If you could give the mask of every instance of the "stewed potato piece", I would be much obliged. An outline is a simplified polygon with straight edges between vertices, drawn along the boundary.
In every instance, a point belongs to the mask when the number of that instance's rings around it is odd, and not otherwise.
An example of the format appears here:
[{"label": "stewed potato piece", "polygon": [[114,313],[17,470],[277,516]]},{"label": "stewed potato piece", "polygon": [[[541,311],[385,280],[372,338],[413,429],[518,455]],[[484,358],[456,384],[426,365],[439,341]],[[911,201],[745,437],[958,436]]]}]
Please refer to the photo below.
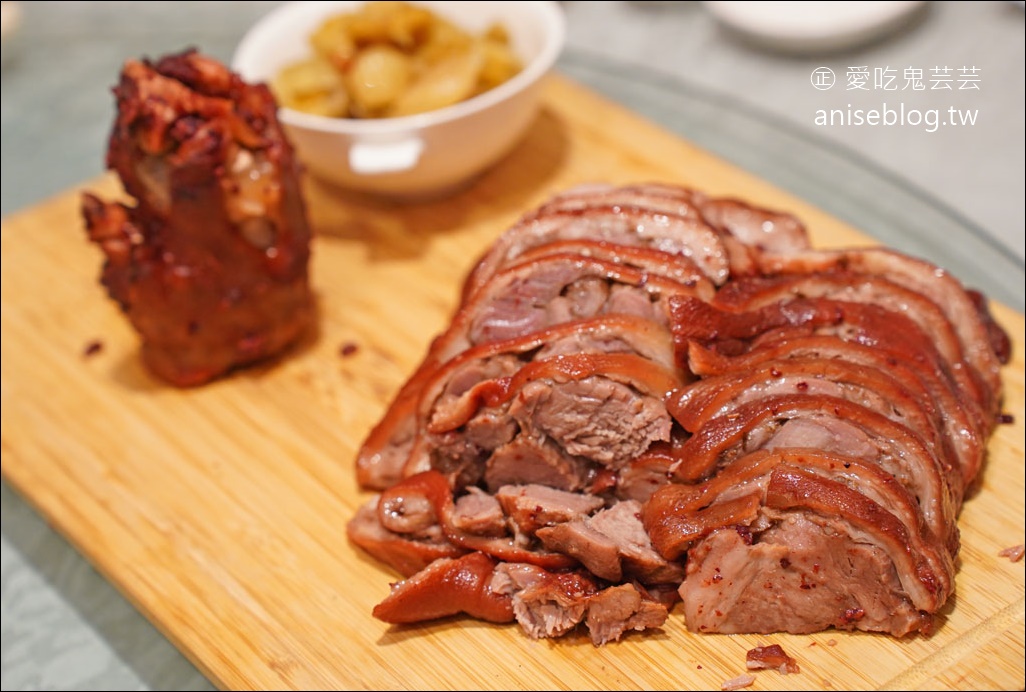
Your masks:
[{"label": "stewed potato piece", "polygon": [[405,2],[368,2],[354,12],[338,14],[325,19],[310,36],[311,57],[285,67],[269,83],[281,106],[331,117],[360,118],[394,117],[430,111],[460,102],[496,87],[516,75],[523,67],[512,46],[505,27],[495,24],[477,36],[428,9]]},{"label": "stewed potato piece", "polygon": [[407,90],[411,77],[412,68],[410,58],[399,49],[388,43],[381,43],[371,45],[357,53],[345,75],[344,83],[352,101],[352,112],[363,117],[374,117],[392,105]]}]

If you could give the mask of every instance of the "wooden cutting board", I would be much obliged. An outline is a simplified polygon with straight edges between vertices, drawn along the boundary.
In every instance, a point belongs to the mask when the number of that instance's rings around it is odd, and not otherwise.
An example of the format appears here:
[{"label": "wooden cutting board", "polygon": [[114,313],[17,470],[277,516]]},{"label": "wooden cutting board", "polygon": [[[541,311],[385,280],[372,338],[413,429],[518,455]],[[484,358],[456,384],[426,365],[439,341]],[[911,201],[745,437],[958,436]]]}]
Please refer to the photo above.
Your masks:
[{"label": "wooden cutting board", "polygon": [[[399,208],[333,193],[310,181],[308,198],[316,229],[312,273],[320,308],[319,331],[285,360],[194,390],[180,391],[158,383],[140,366],[134,333],[98,284],[101,256],[85,239],[75,189],[4,220],[2,232],[2,474],[216,684],[222,688],[505,689],[718,689],[722,682],[745,672],[745,651],[758,644],[779,643],[801,664],[801,674],[759,671],[752,689],[954,689],[1023,687],[1024,673],[1024,565],[998,556],[998,551],[1024,541],[1023,315],[996,304],[994,313],[1015,340],[1014,360],[1004,371],[1011,425],[1000,426],[992,442],[981,488],[966,504],[960,522],[963,540],[956,591],[934,636],[892,637],[831,632],[808,636],[726,636],[690,634],[676,609],[662,629],[597,648],[584,636],[532,641],[515,625],[499,626],[461,619],[403,628],[389,627],[370,616],[397,577],[347,544],[344,525],[367,496],[354,482],[353,459],[358,445],[451,314],[460,282],[478,254],[511,222],[555,192],[579,182],[677,182],[798,214],[822,248],[869,244],[869,239],[808,204],[716,158],[564,78],[550,78],[544,109],[530,134],[508,159],[461,194],[443,201]],[[119,194],[114,179],[105,176],[81,186],[109,197]]]}]

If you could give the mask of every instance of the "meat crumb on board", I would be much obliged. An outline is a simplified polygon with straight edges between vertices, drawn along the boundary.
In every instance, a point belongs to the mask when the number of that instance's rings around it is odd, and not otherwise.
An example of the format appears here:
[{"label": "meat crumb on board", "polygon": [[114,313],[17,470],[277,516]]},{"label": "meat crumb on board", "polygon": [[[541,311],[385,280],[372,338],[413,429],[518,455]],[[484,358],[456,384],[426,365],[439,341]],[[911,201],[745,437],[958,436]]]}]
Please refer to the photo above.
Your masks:
[{"label": "meat crumb on board", "polygon": [[1026,551],[1026,547],[1023,543],[1018,545],[1009,547],[1002,550],[997,554],[1002,557],[1007,558],[1012,562],[1017,562],[1021,561]]},{"label": "meat crumb on board", "polygon": [[728,690],[735,690],[745,688],[750,686],[755,682],[755,677],[750,674],[744,674],[725,681],[721,685],[720,689],[725,691]]},{"label": "meat crumb on board", "polygon": [[92,339],[86,343],[86,344],[83,348],[82,354],[84,358],[89,358],[102,352],[104,345],[102,341],[98,339]]},{"label": "meat crumb on board", "polygon": [[775,669],[783,675],[800,672],[800,667],[795,659],[787,654],[779,644],[764,646],[758,646],[748,651],[746,657],[746,665],[749,670],[768,669]]}]

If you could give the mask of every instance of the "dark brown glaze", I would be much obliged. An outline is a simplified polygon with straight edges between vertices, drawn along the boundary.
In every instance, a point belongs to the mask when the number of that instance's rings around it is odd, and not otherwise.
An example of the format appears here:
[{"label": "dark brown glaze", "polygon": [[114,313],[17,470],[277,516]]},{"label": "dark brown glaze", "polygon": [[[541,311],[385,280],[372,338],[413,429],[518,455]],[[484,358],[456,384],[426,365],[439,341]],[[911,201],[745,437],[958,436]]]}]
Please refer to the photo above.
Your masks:
[{"label": "dark brown glaze", "polygon": [[153,373],[178,387],[204,384],[238,367],[279,356],[313,325],[314,305],[308,279],[310,229],[299,182],[300,170],[288,141],[277,120],[275,102],[265,85],[248,85],[218,62],[191,50],[156,61],[127,60],[116,88],[117,116],[108,141],[107,166],[117,173],[135,205],[103,201],[88,192],[83,195],[82,211],[89,237],[106,255],[101,280],[140,336],[143,360]]}]

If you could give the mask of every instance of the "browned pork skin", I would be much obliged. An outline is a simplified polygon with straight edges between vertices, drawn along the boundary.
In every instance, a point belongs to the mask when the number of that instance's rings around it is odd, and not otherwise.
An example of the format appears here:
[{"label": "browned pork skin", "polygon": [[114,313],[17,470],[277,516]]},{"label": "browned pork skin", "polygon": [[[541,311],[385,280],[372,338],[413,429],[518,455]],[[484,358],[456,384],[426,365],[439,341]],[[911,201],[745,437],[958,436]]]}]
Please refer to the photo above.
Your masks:
[{"label": "browned pork skin", "polygon": [[466,551],[480,551],[503,561],[529,563],[545,569],[562,569],[575,566],[578,561],[566,555],[518,544],[508,535],[499,536],[474,534],[460,527],[454,519],[455,505],[452,492],[448,482],[442,474],[434,470],[423,472],[405,479],[381,493],[377,506],[379,522],[387,527],[391,517],[401,516],[404,523],[408,523],[410,514],[415,510],[423,514],[420,526],[437,523],[445,537],[451,544]]},{"label": "browned pork skin", "polygon": [[914,367],[931,385],[931,389],[948,389],[949,395],[971,420],[973,431],[988,435],[995,422],[985,414],[979,401],[963,388],[968,372],[954,373],[950,364],[938,352],[932,339],[914,321],[903,315],[872,304],[822,298],[808,299],[800,298],[768,304],[749,311],[727,311],[705,302],[682,296],[669,300],[673,317],[672,327],[680,361],[685,365],[691,342],[713,346],[718,350],[731,355],[766,348],[792,338],[813,335],[832,335],[856,345],[868,347],[887,357]]},{"label": "browned pork skin", "polygon": [[707,223],[697,211],[683,214],[640,207],[601,204],[574,208],[550,208],[527,215],[503,234],[478,261],[466,280],[462,294],[465,302],[500,271],[527,250],[553,241],[585,238],[627,245],[642,245],[673,254],[683,255],[699,267],[708,279],[718,285],[725,281],[729,273],[729,258],[721,234]]},{"label": "browned pork skin", "polygon": [[[576,256],[581,258],[594,259],[615,263],[640,270],[654,276],[659,276],[689,285],[708,284],[708,279],[699,267],[688,257],[644,246],[637,246],[590,239],[581,239],[557,240],[524,250],[511,265],[524,265],[550,255]],[[704,297],[712,298],[712,286],[702,289]]]},{"label": "browned pork skin", "polygon": [[[743,524],[756,533],[765,528],[755,521],[762,505],[767,503],[765,495],[770,475],[780,467],[797,468],[837,482],[855,491],[888,512],[887,525],[893,524],[892,517],[904,527],[903,531],[885,531],[876,539],[896,563],[906,568],[903,577],[904,586],[919,607],[936,608],[946,598],[952,587],[954,576],[954,557],[928,528],[916,498],[890,474],[879,466],[850,455],[826,452],[810,448],[756,450],[737,459],[711,480],[695,485],[669,484],[657,491],[643,508],[642,519],[654,546],[667,560],[676,560],[697,541],[717,530]],[[836,510],[843,515],[845,506],[837,505]]]},{"label": "browned pork skin", "polygon": [[[736,356],[726,356],[696,342],[688,344],[688,368],[699,378],[714,378],[732,373],[742,373],[762,370],[766,364],[790,359],[828,359],[869,371],[884,372],[901,384],[925,410],[933,410],[933,415],[942,419],[944,431],[954,448],[959,459],[965,486],[969,484],[976,475],[982,462],[984,432],[981,417],[972,416],[952,388],[939,382],[932,369],[926,369],[914,353],[887,353],[872,347],[845,340],[835,335],[804,334],[787,337],[774,341],[762,339],[758,348]],[[972,407],[973,412],[978,412],[978,407]]]},{"label": "browned pork skin", "polygon": [[357,460],[357,477],[363,487],[383,489],[399,480],[409,459],[418,427],[424,423],[418,417],[427,415],[431,404],[443,395],[459,395],[482,380],[511,374],[526,362],[565,353],[618,352],[640,354],[667,369],[673,368],[674,357],[672,339],[666,327],[653,320],[624,313],[565,322],[512,339],[478,345],[464,351],[437,367],[429,376],[426,370],[415,397],[411,389],[395,400],[365,443]]},{"label": "browned pork skin", "polygon": [[505,561],[500,563],[486,553],[474,551],[455,558],[444,557],[433,561],[416,573],[392,585],[389,595],[374,608],[373,616],[393,624],[408,624],[463,614],[491,622],[504,623],[516,619],[527,634],[533,638],[562,636],[584,622],[594,644],[599,645],[618,640],[627,632],[660,627],[668,616],[668,604],[654,598],[644,587],[633,584],[606,585],[581,570],[552,572],[534,564]]},{"label": "browned pork skin", "polygon": [[961,500],[961,479],[939,459],[918,433],[875,412],[845,400],[827,396],[808,396],[794,394],[766,397],[735,407],[729,413],[713,419],[697,431],[679,447],[680,462],[674,471],[677,478],[687,482],[707,478],[734,458],[758,448],[817,447],[827,451],[842,452],[883,466],[900,480],[920,502],[929,527],[956,555],[958,547],[958,534],[955,519]]},{"label": "browned pork skin", "polygon": [[396,478],[396,450],[408,448],[411,423],[424,387],[443,363],[475,345],[515,339],[552,326],[601,315],[625,314],[651,319],[666,325],[669,321],[668,297],[680,294],[711,298],[713,287],[705,278],[694,277],[681,281],[651,274],[645,270],[598,258],[584,258],[569,252],[543,256],[535,261],[514,264],[501,271],[459,309],[445,332],[437,337],[418,369],[404,384],[379,422],[364,441],[357,455],[357,466],[360,482],[366,487],[380,489]]},{"label": "browned pork skin", "polygon": [[[695,631],[736,632],[812,632],[830,627],[888,632],[899,636],[914,630],[929,631],[933,614],[951,593],[954,567],[951,557],[915,519],[919,514],[914,498],[877,467],[839,455],[826,455],[812,449],[754,453],[731,464],[724,478],[717,477],[696,489],[670,485],[657,492],[644,515],[655,545],[673,554],[688,549],[687,575],[680,589],[689,627]],[[680,535],[691,535],[688,542],[680,543]]]},{"label": "browned pork skin", "polygon": [[299,185],[299,168],[276,116],[276,105],[265,85],[248,85],[218,62],[191,50],[155,62],[127,60],[116,88],[117,116],[110,137],[106,164],[117,173],[136,206],[104,202],[88,192],[82,198],[82,212],[90,239],[99,245],[106,257],[101,280],[140,336],[143,361],[154,374],[177,386],[201,385],[237,367],[279,355],[302,335],[313,320],[313,303],[307,276],[310,230]]},{"label": "browned pork skin", "polygon": [[381,562],[391,567],[406,578],[423,569],[436,560],[442,558],[455,558],[465,554],[466,550],[450,543],[437,525],[416,534],[405,534],[389,530],[380,522],[378,509],[379,497],[375,496],[359,508],[357,512],[347,523],[346,530],[348,539]]},{"label": "browned pork skin", "polygon": [[430,412],[424,416],[425,426],[419,428],[404,475],[430,468],[441,470],[457,487],[485,482],[490,489],[517,482],[534,482],[565,490],[579,490],[589,485],[606,469],[614,471],[656,441],[670,439],[673,423],[665,409],[664,396],[682,383],[677,374],[642,356],[628,353],[577,353],[531,361],[507,376],[481,381],[441,407],[425,399]]},{"label": "browned pork skin", "polygon": [[701,206],[709,200],[706,194],[692,188],[650,181],[643,183],[619,185],[604,183],[584,183],[558,193],[542,204],[532,213],[537,214],[552,210],[581,210],[597,206],[648,208],[658,211],[668,212],[684,216],[694,215]]},{"label": "browned pork skin", "polygon": [[802,223],[791,214],[756,207],[747,202],[729,198],[713,198],[698,190],[671,184],[650,181],[645,183],[620,185],[593,183],[581,185],[556,195],[538,209],[539,213],[554,209],[573,210],[598,205],[641,207],[683,215],[693,214],[697,208],[706,221],[716,228],[763,252],[778,254],[796,252],[810,248],[806,229]]},{"label": "browned pork skin", "polygon": [[457,558],[440,558],[411,577],[393,584],[389,596],[375,606],[372,612],[373,616],[383,621],[394,624],[421,622],[464,613],[476,619],[499,623],[512,622],[514,617],[511,595],[497,593],[492,585],[496,560],[480,552],[472,552]]},{"label": "browned pork skin", "polygon": [[[942,413],[935,407],[927,392],[916,379],[911,388],[891,376],[890,371],[866,367],[835,358],[806,358],[796,357],[766,361],[744,371],[736,371],[716,376],[706,376],[671,394],[667,401],[668,408],[687,431],[696,431],[713,418],[724,415],[737,406],[762,397],[798,393],[808,396],[822,395],[841,398],[866,407],[920,433],[929,445],[940,452],[943,458],[955,458],[954,442],[946,437]],[[965,464],[979,463],[974,459]]]},{"label": "browned pork skin", "polygon": [[843,271],[880,276],[929,298],[946,314],[958,335],[965,359],[993,393],[1001,391],[1000,367],[1010,358],[1010,340],[1008,334],[994,322],[985,302],[978,292],[968,290],[950,273],[925,260],[907,255],[888,248],[864,248],[856,250],[807,250],[790,254],[765,255],[760,257],[760,268],[767,274],[782,274]]},{"label": "browned pork skin", "polygon": [[555,210],[578,211],[597,206],[641,208],[683,216],[693,217],[698,214],[721,234],[729,260],[731,275],[754,273],[758,268],[755,256],[764,252],[785,253],[809,249],[809,243],[806,229],[793,215],[755,207],[739,200],[723,198],[712,198],[696,190],[668,184],[650,182],[634,185],[617,186],[606,184],[583,185],[557,195],[538,209],[534,215],[540,215]]},{"label": "browned pork skin", "polygon": [[865,303],[906,317],[919,326],[923,334],[928,335],[961,389],[979,403],[981,409],[996,412],[994,384],[983,380],[982,375],[965,361],[962,345],[954,326],[937,304],[922,294],[880,276],[859,274],[838,270],[827,273],[793,274],[770,277],[748,277],[733,282],[719,291],[714,303],[717,307],[735,311],[750,311],[799,296],[805,300],[824,298],[851,303]]}]

